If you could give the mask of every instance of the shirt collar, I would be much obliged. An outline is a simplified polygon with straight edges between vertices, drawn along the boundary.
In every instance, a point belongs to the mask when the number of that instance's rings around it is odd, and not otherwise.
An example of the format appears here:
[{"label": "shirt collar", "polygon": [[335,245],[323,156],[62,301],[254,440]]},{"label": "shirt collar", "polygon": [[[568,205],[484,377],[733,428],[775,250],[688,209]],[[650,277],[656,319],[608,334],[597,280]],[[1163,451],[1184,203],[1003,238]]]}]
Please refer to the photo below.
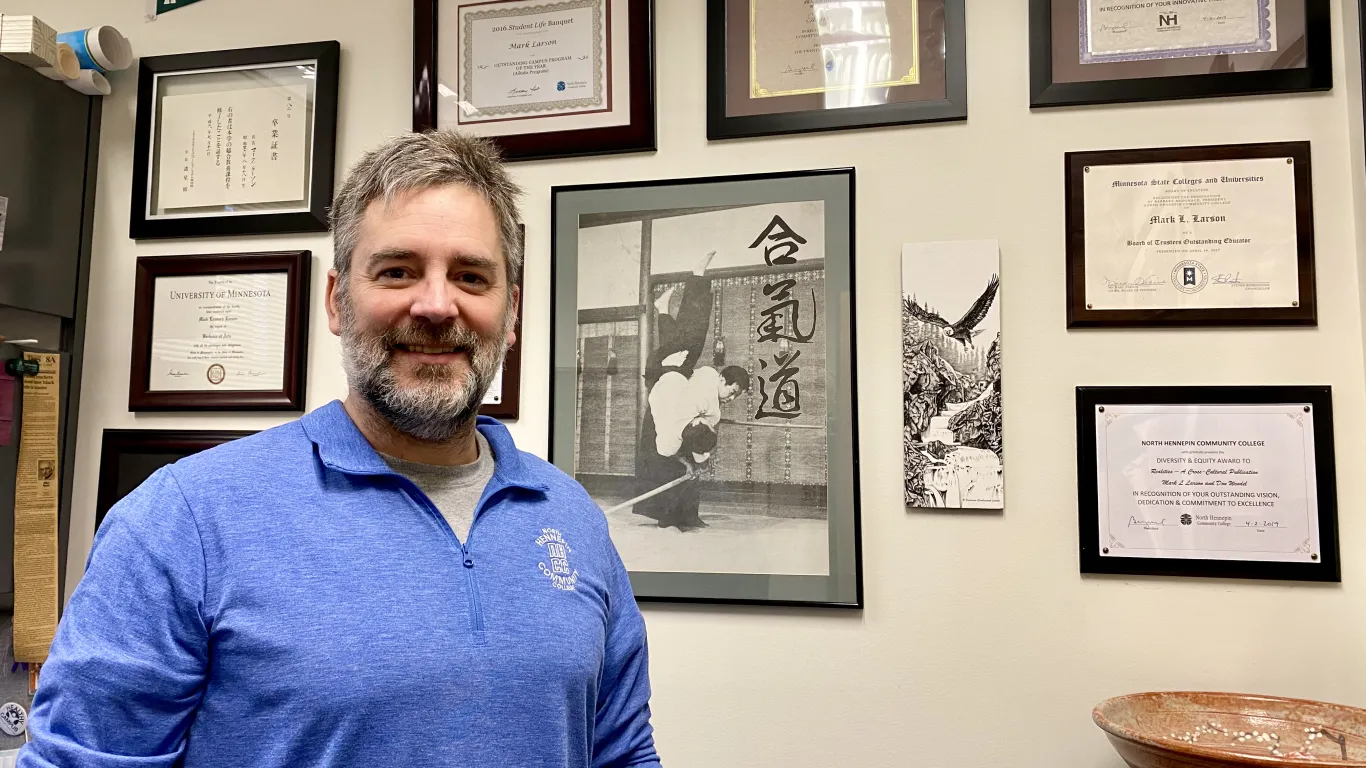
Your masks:
[{"label": "shirt collar", "polygon": [[[352,420],[340,401],[335,400],[305,415],[300,421],[306,435],[316,447],[319,458],[325,466],[344,473],[358,475],[390,475],[395,474],[370,444]],[[490,486],[522,488],[543,493],[549,490],[548,485],[538,477],[522,456],[506,427],[492,417],[480,416],[477,421],[477,428],[491,446],[495,460],[494,474]]]}]

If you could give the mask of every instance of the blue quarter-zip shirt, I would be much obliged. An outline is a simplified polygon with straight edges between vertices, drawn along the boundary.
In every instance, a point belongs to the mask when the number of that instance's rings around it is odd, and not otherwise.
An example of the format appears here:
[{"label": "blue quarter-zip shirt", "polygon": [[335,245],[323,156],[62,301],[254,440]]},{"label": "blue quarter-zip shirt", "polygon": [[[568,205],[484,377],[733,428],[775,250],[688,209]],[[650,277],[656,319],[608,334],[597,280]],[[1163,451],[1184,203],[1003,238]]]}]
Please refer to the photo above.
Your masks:
[{"label": "blue quarter-zip shirt", "polygon": [[38,688],[20,768],[243,768],[489,766],[658,766],[651,730],[645,628],[602,512],[578,484],[548,463],[518,450],[504,426],[482,417],[477,426],[491,446],[496,464],[465,542],[458,540],[432,502],[377,455],[337,401],[291,423],[206,451],[162,469],[112,509],[99,529],[84,575],[64,613]]}]

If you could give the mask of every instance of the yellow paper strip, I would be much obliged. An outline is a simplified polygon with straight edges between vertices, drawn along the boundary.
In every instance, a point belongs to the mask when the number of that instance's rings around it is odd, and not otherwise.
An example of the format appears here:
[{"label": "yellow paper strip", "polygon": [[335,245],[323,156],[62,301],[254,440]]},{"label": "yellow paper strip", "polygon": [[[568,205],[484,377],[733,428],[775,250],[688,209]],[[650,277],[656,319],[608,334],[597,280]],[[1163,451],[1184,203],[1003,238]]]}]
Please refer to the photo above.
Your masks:
[{"label": "yellow paper strip", "polygon": [[46,660],[58,621],[58,511],[59,493],[58,464],[60,355],[47,353],[25,353],[25,358],[39,361],[40,373],[23,379],[23,406],[15,492],[14,588],[13,637],[14,659],[19,662],[40,663]]}]

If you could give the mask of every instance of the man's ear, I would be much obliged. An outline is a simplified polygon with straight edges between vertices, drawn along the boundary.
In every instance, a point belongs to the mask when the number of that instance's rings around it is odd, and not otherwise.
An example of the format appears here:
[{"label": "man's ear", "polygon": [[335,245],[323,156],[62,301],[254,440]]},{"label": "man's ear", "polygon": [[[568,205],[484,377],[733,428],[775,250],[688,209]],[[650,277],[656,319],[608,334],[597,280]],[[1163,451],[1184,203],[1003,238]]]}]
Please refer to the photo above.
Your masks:
[{"label": "man's ear", "polygon": [[329,269],[328,274],[325,303],[328,319],[329,331],[335,335],[340,335],[340,309],[337,292],[338,284],[338,272],[334,269]]},{"label": "man's ear", "polygon": [[512,316],[507,328],[507,335],[506,340],[509,347],[515,344],[517,338],[515,330],[520,310],[521,291],[519,286],[512,286],[511,311]]}]

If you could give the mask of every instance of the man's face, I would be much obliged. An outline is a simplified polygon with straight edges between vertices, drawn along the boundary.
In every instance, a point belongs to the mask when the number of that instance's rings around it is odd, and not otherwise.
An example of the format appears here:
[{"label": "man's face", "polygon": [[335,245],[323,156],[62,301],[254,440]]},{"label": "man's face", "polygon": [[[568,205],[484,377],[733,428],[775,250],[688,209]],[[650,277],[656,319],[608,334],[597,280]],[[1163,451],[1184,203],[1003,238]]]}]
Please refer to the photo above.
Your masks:
[{"label": "man's face", "polygon": [[327,306],[330,330],[341,337],[344,364],[351,389],[367,401],[398,430],[417,439],[436,442],[448,440],[470,423],[516,335],[512,332],[517,292],[509,283],[495,215],[484,198],[457,184],[402,194],[386,205],[382,199],[371,203],[365,214],[346,285],[339,285],[335,270],[329,274]]},{"label": "man's face", "polygon": [[723,383],[720,388],[719,398],[722,403],[729,403],[738,397],[740,393],[740,385],[731,383]]}]

